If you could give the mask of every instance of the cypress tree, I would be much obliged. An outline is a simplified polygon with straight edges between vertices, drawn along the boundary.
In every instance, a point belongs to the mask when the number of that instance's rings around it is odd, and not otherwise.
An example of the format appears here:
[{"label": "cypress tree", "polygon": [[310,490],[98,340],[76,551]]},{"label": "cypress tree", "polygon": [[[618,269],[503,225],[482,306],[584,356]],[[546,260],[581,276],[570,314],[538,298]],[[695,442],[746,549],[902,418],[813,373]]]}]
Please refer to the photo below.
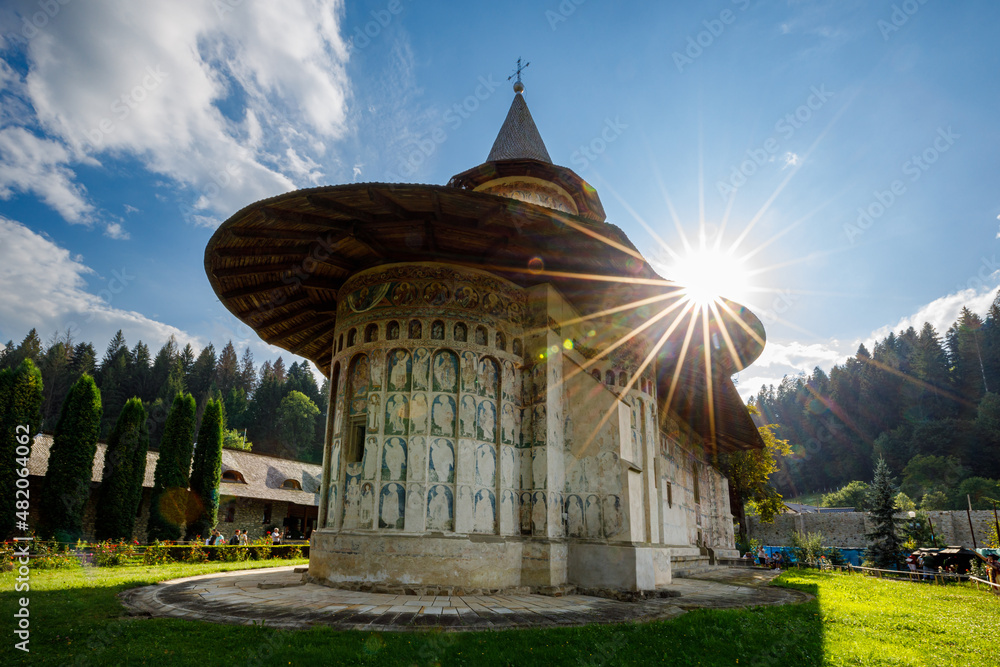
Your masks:
[{"label": "cypress tree", "polygon": [[864,535],[869,542],[865,558],[872,563],[873,567],[885,569],[895,568],[898,563],[902,543],[896,532],[897,525],[895,501],[897,490],[892,482],[890,469],[884,458],[880,457],[875,468],[874,479],[869,489],[868,495],[869,517],[872,523],[872,531]]},{"label": "cypress tree", "polygon": [[100,430],[102,414],[101,395],[93,378],[86,373],[72,386],[65,399],[56,428],[45,478],[45,494],[42,498],[42,509],[44,533],[64,542],[72,542],[82,537],[84,508],[89,497],[92,471]]},{"label": "cypress tree", "polygon": [[105,456],[100,493],[97,507],[96,536],[98,540],[117,539],[131,539],[134,532],[136,516],[141,498],[149,440],[146,411],[140,398],[134,397],[127,401],[110,435]]},{"label": "cypress tree", "polygon": [[187,539],[192,539],[197,535],[206,536],[209,530],[215,526],[218,518],[219,498],[218,490],[221,474],[223,435],[222,403],[218,400],[209,400],[206,406],[198,433],[191,479],[191,491],[189,515],[198,517],[188,526]]},{"label": "cypress tree", "polygon": [[[0,507],[0,538],[9,535],[17,528],[19,532],[27,529],[16,524],[19,519],[15,502],[18,474],[29,455],[34,436],[41,430],[42,420],[43,385],[41,372],[30,359],[24,359],[16,369],[8,368],[0,370],[0,464],[0,498],[4,499]],[[18,451],[19,446],[21,455],[26,451],[22,448],[27,447],[27,455],[21,456]]]},{"label": "cypress tree", "polygon": [[159,459],[155,470],[147,533],[147,540],[178,540],[182,534],[182,527],[186,523],[187,495],[191,464],[196,411],[195,399],[188,393],[178,393],[174,399],[165,424],[159,450]]}]

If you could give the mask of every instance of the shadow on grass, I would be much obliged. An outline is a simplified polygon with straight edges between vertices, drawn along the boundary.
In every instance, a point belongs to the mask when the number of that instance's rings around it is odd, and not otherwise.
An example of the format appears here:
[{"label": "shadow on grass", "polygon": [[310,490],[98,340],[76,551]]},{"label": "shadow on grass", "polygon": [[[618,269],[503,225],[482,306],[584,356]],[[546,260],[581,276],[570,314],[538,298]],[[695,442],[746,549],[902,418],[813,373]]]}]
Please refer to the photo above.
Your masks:
[{"label": "shadow on grass", "polygon": [[[134,586],[133,582],[107,585],[31,592],[31,655],[11,650],[10,643],[0,651],[4,664],[112,665],[152,663],[158,666],[200,664],[253,665],[324,664],[365,665],[576,665],[594,667],[609,665],[724,665],[794,666],[822,664],[823,644],[818,599],[801,604],[741,609],[699,609],[672,620],[638,624],[598,625],[569,628],[462,633],[426,632],[383,633],[338,631],[325,628],[292,631],[250,626],[231,626],[180,620],[127,617],[115,594]],[[7,589],[0,597],[3,610],[13,610],[16,594]],[[817,595],[816,584],[787,585]]]}]

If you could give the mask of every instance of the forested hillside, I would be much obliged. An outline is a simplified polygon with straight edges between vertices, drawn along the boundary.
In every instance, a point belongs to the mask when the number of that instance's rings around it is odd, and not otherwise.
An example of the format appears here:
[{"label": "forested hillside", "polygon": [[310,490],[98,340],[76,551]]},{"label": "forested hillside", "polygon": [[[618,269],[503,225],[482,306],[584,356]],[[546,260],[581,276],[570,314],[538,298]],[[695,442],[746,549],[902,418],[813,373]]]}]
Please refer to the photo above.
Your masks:
[{"label": "forested hillside", "polygon": [[55,336],[44,345],[33,328],[17,346],[10,341],[0,353],[0,369],[17,367],[23,359],[30,358],[41,370],[44,388],[43,431],[50,432],[54,429],[64,399],[71,386],[85,373],[93,375],[100,391],[103,408],[101,439],[107,437],[126,401],[134,396],[142,400],[149,415],[151,447],[157,448],[166,416],[175,395],[180,391],[191,392],[197,401],[199,420],[209,398],[222,399],[224,408],[225,428],[245,433],[255,452],[319,463],[326,410],[326,383],[319,388],[306,362],[296,362],[286,369],[282,358],[255,367],[252,353],[246,348],[240,357],[230,341],[219,352],[211,343],[196,355],[189,344],[180,349],[172,337],[154,356],[141,340],[130,348],[119,330],[99,360],[92,342],[74,342],[69,335]]},{"label": "forested hillside", "polygon": [[854,480],[871,481],[875,460],[883,455],[906,494],[924,509],[956,509],[965,506],[967,492],[977,507],[991,508],[990,498],[1000,498],[1000,399],[1000,293],[984,318],[964,309],[943,337],[928,323],[918,332],[913,327],[875,342],[871,351],[860,345],[855,356],[825,373],[818,368],[809,376],[785,377],[779,386],[763,387],[751,401],[760,409],[759,423],[778,424],[777,437],[789,439],[793,452],[782,460],[781,471],[773,478],[785,497],[840,488]]}]

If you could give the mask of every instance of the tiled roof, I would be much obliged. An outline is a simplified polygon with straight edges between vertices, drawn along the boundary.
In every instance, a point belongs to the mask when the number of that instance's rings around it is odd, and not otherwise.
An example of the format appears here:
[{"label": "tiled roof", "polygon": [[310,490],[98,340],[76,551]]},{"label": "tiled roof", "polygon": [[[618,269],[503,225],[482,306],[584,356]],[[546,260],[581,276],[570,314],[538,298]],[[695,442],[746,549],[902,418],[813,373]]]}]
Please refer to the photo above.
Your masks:
[{"label": "tiled roof", "polygon": [[521,94],[516,94],[503,124],[488,157],[487,162],[507,160],[533,159],[552,164],[551,159],[529,110]]},{"label": "tiled roof", "polygon": [[[322,471],[322,466],[230,449],[223,449],[222,471],[235,470],[242,474],[245,483],[220,482],[219,495],[292,502],[304,505],[318,505]],[[46,473],[53,436],[41,434],[35,438],[29,463],[29,471],[31,475],[42,477]],[[100,482],[102,478],[106,443],[98,443],[91,476],[92,482]],[[143,487],[152,488],[155,468],[158,460],[158,452],[148,451]],[[297,480],[303,490],[280,488],[287,479]]]}]

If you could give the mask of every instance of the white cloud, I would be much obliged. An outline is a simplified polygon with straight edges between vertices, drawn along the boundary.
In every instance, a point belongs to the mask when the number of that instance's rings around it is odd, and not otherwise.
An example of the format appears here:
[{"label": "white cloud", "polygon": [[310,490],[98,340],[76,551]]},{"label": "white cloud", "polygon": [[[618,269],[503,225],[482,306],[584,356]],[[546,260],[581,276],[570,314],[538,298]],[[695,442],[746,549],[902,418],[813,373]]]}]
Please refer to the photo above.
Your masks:
[{"label": "white cloud", "polygon": [[67,166],[71,157],[65,145],[60,142],[41,138],[21,127],[7,127],[0,130],[0,199],[8,199],[16,194],[33,193],[63,216],[68,222],[89,224],[92,220],[93,207],[87,199],[85,189],[74,182],[74,174]]},{"label": "white cloud", "polygon": [[94,271],[83,263],[82,259],[18,222],[0,217],[0,301],[0,321],[7,338],[22,336],[33,327],[44,340],[52,332],[69,330],[77,341],[107,341],[120,328],[131,343],[141,339],[155,349],[173,335],[183,345],[189,342],[197,349],[204,345],[200,340],[175,327],[151,319],[137,312],[114,307],[115,296],[130,288],[130,276],[126,273],[112,276],[96,294],[88,290],[86,277],[97,277]]},{"label": "white cloud", "polygon": [[[49,143],[49,171],[62,178],[61,191],[49,192],[46,201],[72,222],[84,218],[87,212],[82,192],[77,185],[75,203],[68,165],[81,160],[129,155],[188,191],[195,208],[184,215],[212,225],[216,215],[230,213],[255,200],[294,189],[300,183],[320,180],[328,143],[346,134],[348,85],[345,70],[347,50],[338,30],[343,10],[342,0],[304,0],[294,3],[181,0],[165,3],[148,0],[110,0],[98,3],[66,3],[26,47],[29,66],[25,94]],[[7,174],[11,189],[27,187]],[[38,10],[34,3],[22,3],[22,13]],[[52,154],[61,142],[66,153]],[[11,171],[28,171],[16,164]]]}]

